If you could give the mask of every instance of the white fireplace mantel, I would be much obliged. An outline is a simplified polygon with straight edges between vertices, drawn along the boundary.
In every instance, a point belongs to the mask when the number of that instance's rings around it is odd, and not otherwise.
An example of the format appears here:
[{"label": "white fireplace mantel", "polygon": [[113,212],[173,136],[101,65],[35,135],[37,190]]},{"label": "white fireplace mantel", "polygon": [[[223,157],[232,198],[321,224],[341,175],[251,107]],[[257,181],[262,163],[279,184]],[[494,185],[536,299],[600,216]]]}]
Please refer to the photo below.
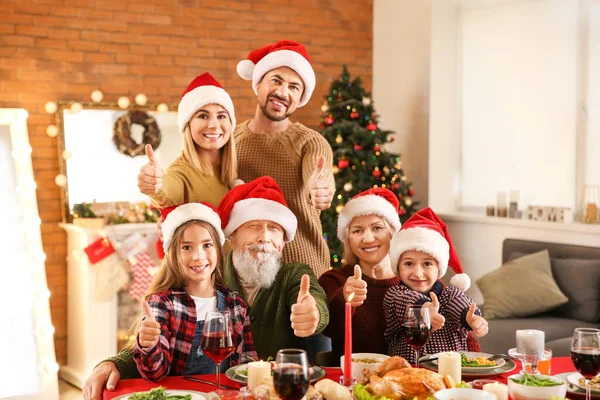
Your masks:
[{"label": "white fireplace mantel", "polygon": [[67,364],[60,367],[59,373],[61,378],[74,385],[81,388],[95,366],[101,361],[117,353],[118,307],[117,295],[107,302],[99,302],[93,299],[95,284],[95,275],[87,257],[83,250],[96,239],[106,236],[114,243],[118,243],[132,234],[138,232],[142,234],[152,256],[156,257],[154,244],[158,235],[156,224],[150,223],[110,225],[100,229],[92,229],[79,227],[72,224],[59,224],[60,227],[66,230],[68,243],[67,254]]}]

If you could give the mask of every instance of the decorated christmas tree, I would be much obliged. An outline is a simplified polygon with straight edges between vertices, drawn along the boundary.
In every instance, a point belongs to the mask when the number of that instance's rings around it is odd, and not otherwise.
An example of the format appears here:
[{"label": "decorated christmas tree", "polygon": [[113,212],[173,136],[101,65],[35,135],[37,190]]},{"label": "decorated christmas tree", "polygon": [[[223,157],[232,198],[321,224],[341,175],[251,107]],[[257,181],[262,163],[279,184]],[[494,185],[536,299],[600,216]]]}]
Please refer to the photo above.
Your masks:
[{"label": "decorated christmas tree", "polygon": [[370,95],[363,87],[360,76],[352,80],[345,64],[341,76],[331,84],[330,90],[321,108],[322,116],[319,129],[332,147],[334,164],[332,168],[336,185],[336,190],[331,207],[321,213],[324,235],[328,243],[331,256],[331,266],[337,268],[343,265],[343,245],[337,237],[337,217],[347,201],[361,191],[375,187],[388,188],[398,195],[400,203],[400,217],[403,222],[418,209],[418,203],[413,201],[414,191],[403,171],[400,156],[383,150],[384,144],[394,141],[393,132],[379,129],[377,118]]}]

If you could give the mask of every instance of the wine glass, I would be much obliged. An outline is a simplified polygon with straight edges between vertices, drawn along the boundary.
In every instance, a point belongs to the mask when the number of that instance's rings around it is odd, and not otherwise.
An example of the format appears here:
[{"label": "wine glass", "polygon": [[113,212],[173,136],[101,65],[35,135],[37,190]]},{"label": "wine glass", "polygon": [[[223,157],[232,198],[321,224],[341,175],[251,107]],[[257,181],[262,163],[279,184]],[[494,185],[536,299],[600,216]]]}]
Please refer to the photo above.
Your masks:
[{"label": "wine glass", "polygon": [[413,348],[415,350],[416,358],[416,367],[419,367],[419,358],[420,350],[427,342],[430,336],[431,330],[431,324],[429,310],[428,308],[419,306],[408,306],[405,311],[402,324],[402,329],[408,342]]},{"label": "wine glass", "polygon": [[590,380],[600,373],[600,330],[591,328],[576,328],[573,335],[571,345],[571,358],[575,367],[585,380],[586,392],[586,400],[591,400],[591,395]]},{"label": "wine glass", "polygon": [[280,398],[287,400],[301,400],[308,391],[309,383],[309,374],[307,354],[304,350],[296,349],[282,349],[277,352],[276,359],[276,364],[273,373],[274,386],[276,391]]},{"label": "wine glass", "polygon": [[231,315],[227,312],[223,313],[219,312],[207,312],[206,315],[203,328],[201,346],[204,353],[215,362],[216,366],[217,386],[216,393],[223,397],[233,394],[220,388],[220,366],[221,362],[231,355],[234,350],[234,346],[232,342],[231,331]]}]

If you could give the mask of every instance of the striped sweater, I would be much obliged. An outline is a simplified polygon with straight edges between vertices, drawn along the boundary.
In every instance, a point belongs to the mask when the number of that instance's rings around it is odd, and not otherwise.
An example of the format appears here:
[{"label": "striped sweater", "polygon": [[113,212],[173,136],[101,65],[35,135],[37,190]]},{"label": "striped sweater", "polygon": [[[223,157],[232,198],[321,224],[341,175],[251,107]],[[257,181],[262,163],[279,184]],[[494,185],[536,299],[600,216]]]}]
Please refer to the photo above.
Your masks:
[{"label": "striped sweater", "polygon": [[[466,315],[472,300],[461,290],[453,286],[444,287],[442,281],[437,281],[431,290],[438,296],[440,306],[439,313],[445,317],[445,323],[442,328],[432,333],[426,345],[421,348],[420,356],[446,351],[469,351],[468,339],[472,330],[466,322]],[[384,298],[383,304],[387,326],[385,336],[388,346],[388,354],[400,356],[415,364],[416,358],[414,350],[407,341],[402,330],[402,321],[404,313],[408,305],[421,305],[431,300],[428,296],[412,290],[402,283],[389,289]],[[479,308],[475,313],[480,314]]]}]

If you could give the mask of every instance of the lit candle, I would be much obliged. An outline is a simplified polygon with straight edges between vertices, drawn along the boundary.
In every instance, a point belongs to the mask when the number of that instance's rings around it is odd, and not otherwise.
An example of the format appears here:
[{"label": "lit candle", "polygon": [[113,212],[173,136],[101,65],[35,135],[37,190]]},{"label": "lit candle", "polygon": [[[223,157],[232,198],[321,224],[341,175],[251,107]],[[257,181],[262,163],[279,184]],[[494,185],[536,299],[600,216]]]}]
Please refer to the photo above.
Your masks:
[{"label": "lit candle", "polygon": [[495,383],[489,383],[484,385],[482,389],[483,391],[492,393],[496,395],[498,399],[499,400],[508,400],[508,386],[504,384],[497,382],[493,382]]},{"label": "lit candle", "polygon": [[261,384],[265,379],[270,377],[271,373],[271,362],[265,362],[261,361],[252,362],[248,363],[247,370],[247,384],[249,389],[252,390]]},{"label": "lit candle", "polygon": [[343,372],[344,382],[350,382],[350,378],[352,378],[352,311],[351,302],[354,296],[354,292],[349,295],[346,303],[345,304],[345,326],[344,359],[344,368]]},{"label": "lit candle", "polygon": [[545,333],[540,330],[533,330],[529,329],[527,330],[517,330],[516,334],[517,352],[521,354],[530,355],[537,355],[541,357],[544,353],[545,343]]},{"label": "lit candle", "polygon": [[453,378],[456,383],[461,383],[461,357],[460,353],[456,352],[447,352],[440,355],[438,359],[438,373],[443,376],[449,375]]}]

